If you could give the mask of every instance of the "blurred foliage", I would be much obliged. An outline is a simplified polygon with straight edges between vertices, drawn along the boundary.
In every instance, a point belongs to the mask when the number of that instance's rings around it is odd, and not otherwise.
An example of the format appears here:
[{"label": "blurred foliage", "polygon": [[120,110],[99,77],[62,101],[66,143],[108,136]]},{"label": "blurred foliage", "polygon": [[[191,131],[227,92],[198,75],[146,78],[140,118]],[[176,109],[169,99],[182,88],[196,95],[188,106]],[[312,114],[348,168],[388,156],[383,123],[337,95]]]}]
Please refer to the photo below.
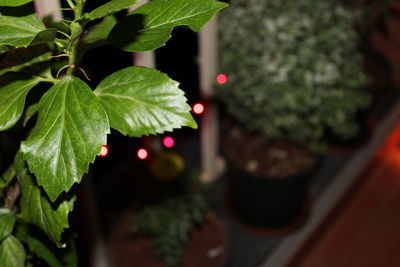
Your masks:
[{"label": "blurred foliage", "polygon": [[157,204],[145,206],[142,210],[137,213],[135,219],[135,223],[132,228],[134,233],[142,232],[150,236],[152,241],[153,250],[156,256],[162,259],[167,267],[179,266],[183,254],[189,242],[189,234],[194,225],[198,225],[202,223],[204,219],[204,214],[206,207],[206,203],[202,194],[198,193],[177,196],[173,196]]},{"label": "blurred foliage", "polygon": [[354,29],[355,22],[363,15],[347,9],[337,1],[325,1],[307,0],[303,1],[259,0],[234,0],[229,8],[220,13],[219,22],[220,71],[228,75],[229,82],[217,88],[217,93],[230,115],[239,122],[245,125],[248,130],[260,132],[266,140],[281,138],[295,142],[321,143],[328,131],[343,139],[351,138],[358,132],[358,126],[356,119],[360,111],[369,105],[370,96],[363,88],[366,78],[362,70],[362,59],[358,51],[358,36]]}]

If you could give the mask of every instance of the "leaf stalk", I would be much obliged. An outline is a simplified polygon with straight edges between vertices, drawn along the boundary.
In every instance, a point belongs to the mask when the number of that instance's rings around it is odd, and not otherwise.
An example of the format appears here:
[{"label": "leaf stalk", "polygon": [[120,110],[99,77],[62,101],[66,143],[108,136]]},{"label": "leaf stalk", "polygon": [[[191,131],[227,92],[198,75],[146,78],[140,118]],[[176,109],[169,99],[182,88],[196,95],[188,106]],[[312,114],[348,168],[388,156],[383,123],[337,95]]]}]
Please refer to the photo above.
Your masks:
[{"label": "leaf stalk", "polygon": [[70,9],[75,9],[76,6],[75,5],[72,1],[73,0],[67,0],[68,5],[72,8]]}]

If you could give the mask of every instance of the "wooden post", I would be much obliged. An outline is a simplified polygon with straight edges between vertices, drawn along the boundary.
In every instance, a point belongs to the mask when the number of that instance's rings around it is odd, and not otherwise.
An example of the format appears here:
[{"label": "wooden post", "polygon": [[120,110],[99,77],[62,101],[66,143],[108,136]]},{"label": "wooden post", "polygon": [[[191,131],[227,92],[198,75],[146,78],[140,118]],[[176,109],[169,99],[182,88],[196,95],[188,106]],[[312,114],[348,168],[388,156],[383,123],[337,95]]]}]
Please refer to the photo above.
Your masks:
[{"label": "wooden post", "polygon": [[[156,68],[156,58],[154,52],[155,51],[149,51],[145,52],[136,52],[132,53],[133,59],[133,65],[138,66],[146,67],[151,68]],[[142,0],[134,7],[137,8],[142,5],[150,1],[148,0]]]},{"label": "wooden post", "polygon": [[[154,51],[149,51],[145,52],[136,52],[132,53],[133,57],[133,64],[136,66],[140,66],[152,68],[155,68],[156,66],[155,56]],[[142,5],[148,2],[148,0],[143,0],[134,6],[137,8]],[[128,9],[131,10],[132,10],[132,8]]]},{"label": "wooden post", "polygon": [[[133,55],[133,64],[136,66],[140,66],[152,68],[155,68],[156,66],[155,56],[154,51],[148,51],[146,52],[134,52]],[[135,8],[136,8],[148,2],[148,0],[141,0],[136,6],[135,4]]]},{"label": "wooden post", "polygon": [[156,66],[155,60],[155,56],[153,51],[149,51],[145,52],[137,52],[133,53],[133,61],[135,66],[140,66],[152,68],[155,68]]},{"label": "wooden post", "polygon": [[50,15],[54,21],[57,21],[62,19],[62,15],[60,2],[57,0],[35,0],[34,3],[36,11],[42,19],[43,18],[49,15]]},{"label": "wooden post", "polygon": [[214,94],[213,85],[217,71],[217,19],[213,18],[199,33],[199,60],[200,82],[200,94],[206,105],[205,111],[201,118],[200,132],[201,144],[202,174],[200,179],[204,182],[210,182],[216,179],[222,170],[221,160],[218,156],[218,109],[216,104],[212,101]]}]

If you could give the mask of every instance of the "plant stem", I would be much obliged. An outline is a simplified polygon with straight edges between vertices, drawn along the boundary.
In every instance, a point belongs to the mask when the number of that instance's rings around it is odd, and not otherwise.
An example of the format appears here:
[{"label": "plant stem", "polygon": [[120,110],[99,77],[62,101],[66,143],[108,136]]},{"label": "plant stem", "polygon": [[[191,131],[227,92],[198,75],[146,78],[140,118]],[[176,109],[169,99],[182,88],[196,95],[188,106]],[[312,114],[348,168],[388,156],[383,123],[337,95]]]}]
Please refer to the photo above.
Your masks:
[{"label": "plant stem", "polygon": [[69,61],[69,67],[67,71],[67,75],[69,76],[73,75],[74,70],[77,63],[76,61],[77,57],[77,52],[79,37],[78,40],[72,41],[70,54]]},{"label": "plant stem", "polygon": [[[80,35],[75,39],[70,41],[70,50],[68,54],[70,55],[69,60],[69,67],[67,71],[67,75],[69,76],[73,75],[73,73],[78,63],[78,57],[77,52],[78,54],[78,48],[81,37]],[[86,0],[76,0],[76,5],[74,8],[74,22],[79,23],[78,19],[81,19],[82,15],[82,14]],[[67,0],[70,1],[72,0]]]},{"label": "plant stem", "polygon": [[75,8],[75,4],[70,0],[67,0],[68,5],[72,8],[70,9],[74,9]]},{"label": "plant stem", "polygon": [[53,78],[45,77],[41,77],[40,80],[42,82],[47,82],[55,84],[56,83],[60,81],[61,80]]},{"label": "plant stem", "polygon": [[11,209],[13,208],[16,201],[20,195],[21,193],[21,189],[19,183],[17,183],[9,189],[7,193],[6,202],[5,200],[4,208]]},{"label": "plant stem", "polygon": [[76,6],[74,10],[75,20],[77,20],[81,18],[85,4],[86,0],[76,0],[77,5]]}]

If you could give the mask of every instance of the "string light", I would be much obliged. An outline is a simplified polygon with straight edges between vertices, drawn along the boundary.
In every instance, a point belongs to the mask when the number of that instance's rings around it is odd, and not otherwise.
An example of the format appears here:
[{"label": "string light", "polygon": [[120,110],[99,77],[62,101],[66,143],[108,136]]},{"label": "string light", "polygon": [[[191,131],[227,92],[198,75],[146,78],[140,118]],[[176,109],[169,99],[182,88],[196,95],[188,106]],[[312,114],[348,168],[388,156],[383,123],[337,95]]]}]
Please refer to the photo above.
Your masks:
[{"label": "string light", "polygon": [[171,137],[168,136],[164,138],[163,141],[163,145],[168,148],[170,148],[174,146],[175,142],[175,140]]},{"label": "string light", "polygon": [[144,160],[148,157],[148,151],[146,149],[142,148],[138,150],[137,153],[138,158]]},{"label": "string light", "polygon": [[100,154],[98,154],[102,157],[106,157],[108,155],[109,151],[109,147],[107,145],[103,145],[101,148]]},{"label": "string light", "polygon": [[192,109],[195,114],[199,114],[198,115],[203,113],[205,109],[204,105],[200,103],[195,103],[197,104],[193,105]]},{"label": "string light", "polygon": [[216,77],[216,80],[218,84],[222,85],[227,83],[228,80],[227,75],[220,73],[222,74],[218,74]]}]

